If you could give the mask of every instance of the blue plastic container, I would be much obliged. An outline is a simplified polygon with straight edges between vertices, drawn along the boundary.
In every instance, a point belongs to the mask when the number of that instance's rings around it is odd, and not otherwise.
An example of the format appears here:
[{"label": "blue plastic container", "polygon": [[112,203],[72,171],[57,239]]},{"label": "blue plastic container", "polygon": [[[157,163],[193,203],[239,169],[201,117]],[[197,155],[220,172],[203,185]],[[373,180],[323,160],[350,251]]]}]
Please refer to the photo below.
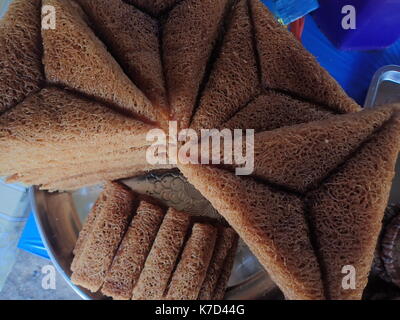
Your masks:
[{"label": "blue plastic container", "polygon": [[318,0],[300,0],[302,1],[296,0],[261,0],[277,17],[280,22],[285,25],[289,24],[318,8]]},{"label": "blue plastic container", "polygon": [[[385,48],[393,44],[396,40],[400,38],[400,0],[319,0],[320,8],[314,12],[313,16],[321,29],[325,34],[339,49],[348,50],[375,50]],[[355,29],[345,29],[342,25],[342,21],[349,22],[346,17],[351,12],[346,10],[342,13],[343,6],[353,6],[355,10]],[[350,24],[344,23],[348,26]]]}]

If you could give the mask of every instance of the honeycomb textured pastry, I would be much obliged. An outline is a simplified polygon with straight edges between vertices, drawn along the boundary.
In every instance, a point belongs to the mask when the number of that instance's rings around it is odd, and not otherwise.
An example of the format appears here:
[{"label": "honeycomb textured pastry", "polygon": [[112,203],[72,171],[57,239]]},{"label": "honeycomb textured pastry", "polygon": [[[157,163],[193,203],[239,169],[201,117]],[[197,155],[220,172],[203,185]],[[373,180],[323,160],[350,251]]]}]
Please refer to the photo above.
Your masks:
[{"label": "honeycomb textured pastry", "polygon": [[188,0],[179,3],[176,7],[172,9],[166,20],[163,30],[163,57],[171,106],[174,118],[179,121],[180,129],[188,126],[194,109],[199,89],[203,79],[209,59],[220,35],[225,14],[230,1],[228,0]]},{"label": "honeycomb textured pastry", "polygon": [[298,196],[279,191],[257,182],[251,178],[242,178],[228,171],[212,167],[193,165],[183,165],[179,168],[188,179],[211,203],[236,231],[289,299],[323,299],[324,297],[319,265],[309,237],[309,230],[304,213],[303,202]]},{"label": "honeycomb textured pastry", "polygon": [[182,0],[125,0],[125,2],[132,4],[145,11],[150,13],[155,16],[159,16],[161,14],[165,11],[173,7],[173,5],[177,3]]},{"label": "honeycomb textured pastry", "polygon": [[242,109],[237,112],[226,122],[219,126],[220,129],[228,128],[229,129],[254,129],[256,133],[276,129],[281,127],[288,126],[325,119],[335,114],[332,110],[325,109],[318,105],[297,99],[285,94],[271,90],[265,90],[255,97]]},{"label": "honeycomb textured pastry", "polygon": [[[215,291],[219,285],[219,282],[224,282],[223,278],[225,273],[224,268],[228,261],[230,252],[234,246],[235,242],[237,242],[237,234],[232,228],[224,227],[219,230],[218,236],[216,240],[214,254],[211,259],[210,265],[207,271],[204,281],[200,290],[199,296],[199,300],[213,300]],[[230,273],[232,266],[227,270],[229,271],[228,278],[229,278]],[[226,289],[226,282],[224,286]]]},{"label": "honeycomb textured pastry", "polygon": [[217,282],[214,290],[212,296],[211,300],[223,300],[225,296],[228,284],[234,264],[235,259],[238,246],[238,237],[236,236],[233,243],[232,247],[229,249],[226,257],[223,264],[220,275]]},{"label": "honeycomb textured pastry", "polygon": [[11,3],[7,12],[0,22],[0,113],[15,106],[22,101],[28,96],[40,90],[44,80],[43,68],[41,61],[41,51],[40,20],[41,0],[35,0],[30,1],[22,0],[16,0]]},{"label": "honeycomb textured pastry", "polygon": [[89,27],[79,11],[66,0],[43,0],[44,5],[55,7],[58,27],[54,29],[42,30],[44,53],[43,60],[46,76],[49,82],[70,87],[89,96],[95,96],[135,115],[144,116],[156,122],[160,113],[156,112],[142,92],[131,82],[120,66],[107,50],[105,46]]},{"label": "honeycomb textured pastry", "polygon": [[[307,197],[307,203],[312,224],[315,230],[319,253],[323,261],[326,274],[326,282],[330,299],[360,299],[363,290],[367,283],[377,239],[382,226],[383,214],[387,204],[392,179],[399,149],[399,140],[400,118],[391,120],[377,132],[359,149],[357,153],[332,175],[324,181],[318,189],[309,193]],[[353,266],[357,273],[356,290],[347,290],[340,285],[343,275],[340,269],[344,266]]]},{"label": "honeycomb textured pastry", "polygon": [[[141,172],[155,168],[144,161],[146,151],[144,147],[147,143],[145,138],[148,131],[152,126],[114,111],[99,103],[87,99],[62,89],[48,87],[26,99],[22,103],[11,109],[0,117],[0,143],[1,149],[4,153],[1,159],[0,174],[11,176],[10,181],[19,181],[34,185],[39,180],[44,188],[49,184],[54,184],[67,178],[85,176],[99,172],[90,182],[95,183],[105,181],[100,173],[117,169],[125,173],[119,173],[121,178],[132,172],[131,168],[140,165]],[[118,148],[121,143],[138,147],[122,150]],[[16,159],[24,159],[21,163]],[[112,179],[119,175],[112,175]],[[82,185],[86,184],[83,178]]]},{"label": "honeycomb textured pastry", "polygon": [[261,69],[261,76],[262,82],[265,87],[272,88],[294,93],[301,97],[310,99],[314,102],[332,107],[339,111],[344,113],[360,109],[352,100],[345,95],[343,91],[329,75],[326,70],[322,69],[311,54],[303,49],[302,45],[295,39],[293,34],[286,32],[272,15],[272,14],[260,0],[249,0],[251,13],[253,18],[254,28],[257,48]]},{"label": "honeycomb textured pastry", "polygon": [[251,20],[249,14],[249,10],[246,0],[240,0],[232,10],[231,17],[228,18],[227,29],[223,42],[219,56],[215,64],[190,127],[194,129],[211,128],[216,128],[231,117],[239,108],[247,103],[257,93],[259,81],[256,58],[253,45]]},{"label": "honeycomb textured pastry", "polygon": [[177,265],[174,273],[172,276],[166,296],[166,299],[175,300],[184,300],[186,299],[195,300],[198,296],[203,283],[213,254],[217,233],[216,228],[210,225],[197,223],[193,226],[191,234],[184,248],[180,261]]},{"label": "honeycomb textured pastry", "polygon": [[166,118],[168,118],[168,105],[160,54],[159,39],[159,26],[158,21],[130,5],[119,1],[114,1],[114,5],[110,7],[110,1],[106,0],[79,0],[79,2],[90,17],[96,29],[114,56],[120,61],[123,68],[127,74]]},{"label": "honeycomb textured pastry", "polygon": [[140,300],[147,299],[156,300],[161,299],[167,289],[170,277],[173,271],[190,225],[190,217],[184,213],[171,208],[168,212],[161,226],[146,262],[137,284],[133,291],[133,300]]},{"label": "honeycomb textured pastry", "polygon": [[[234,167],[181,166],[181,170],[227,219],[250,247],[289,299],[359,299],[365,286],[382,210],[385,205],[398,149],[398,116],[392,107],[364,113],[293,36],[279,24],[260,0],[98,0],[15,0],[1,22],[0,93],[0,174],[9,176],[9,181],[21,181],[50,190],[70,190],[104,181],[122,178],[159,168],[144,161],[147,143],[145,136],[150,129],[165,128],[166,120],[177,120],[181,128],[239,128],[256,130],[255,175],[247,178],[237,177],[230,172]],[[111,182],[106,188],[110,194],[97,202],[77,244],[73,265],[74,281],[96,292],[104,286],[104,291],[118,299],[154,299],[170,297],[211,298],[222,299],[232,266],[237,239],[222,246],[220,230],[214,240],[212,228],[208,227],[211,242],[220,251],[201,255],[193,287],[190,291],[185,272],[194,263],[184,251],[195,253],[192,241],[204,245],[197,237],[189,242],[193,227],[187,216],[172,209],[164,217],[145,262],[148,247],[144,246],[136,261],[142,272],[122,275],[123,266],[134,263],[124,257],[136,244],[135,220],[131,223],[135,198],[122,186]],[[354,265],[359,273],[356,291],[343,291],[339,285],[341,273],[337,268],[344,263]],[[41,6],[52,7],[56,16],[55,28],[41,28]],[[127,196],[120,204],[121,210],[106,202],[113,199],[118,203],[120,194]],[[208,233],[196,227],[194,235]]]},{"label": "honeycomb textured pastry", "polygon": [[[259,137],[267,145],[270,141],[275,156],[267,163],[262,161],[258,164],[265,174],[259,179],[238,176],[230,172],[231,167],[219,168],[210,166],[179,164],[180,169],[192,184],[200,191],[239,234],[289,299],[360,299],[366,285],[394,173],[395,166],[400,147],[400,121],[399,106],[394,105],[371,110],[366,110],[350,115],[337,115],[321,121],[261,133]],[[342,287],[342,270],[345,265],[355,267],[357,278],[355,288],[346,290]],[[285,158],[288,165],[274,165],[274,161]],[[296,180],[303,175],[310,176],[309,180],[304,178]],[[329,135],[334,126],[335,135]]]},{"label": "honeycomb textured pastry", "polygon": [[74,265],[74,271],[71,277],[72,281],[76,284],[84,286],[94,292],[99,290],[110,267],[116,252],[129,223],[129,219],[132,215],[134,206],[134,194],[119,184],[110,182],[105,187],[105,191],[102,195],[102,199],[96,204],[96,215],[91,232],[85,236],[83,246],[79,255],[79,259]]},{"label": "honeycomb textured pastry", "polygon": [[359,148],[360,144],[368,138],[392,117],[393,107],[378,108],[357,113],[344,115],[340,117],[331,117],[327,119],[268,131],[261,132],[255,135],[254,144],[254,170],[253,175],[271,183],[282,186],[295,192],[304,192],[315,186],[325,178],[328,173],[333,171],[348,157]]},{"label": "honeycomb textured pastry", "polygon": [[[238,238],[232,229],[224,227],[220,222],[213,220],[200,222],[198,217],[189,215],[171,208],[167,209],[159,206],[152,198],[136,195],[121,184],[115,182],[106,184],[103,191],[92,208],[78,238],[74,251],[74,258],[71,265],[73,282],[95,292],[100,290],[105,295],[117,300],[144,299],[168,299],[181,300],[212,299],[217,289],[219,296],[223,297],[227,288],[227,282],[233,266],[229,257],[235,256]],[[212,272],[216,280],[210,286],[210,281],[205,279],[208,272]],[[206,297],[200,297],[199,293],[202,287],[211,293]],[[225,239],[229,240],[228,243],[221,243]],[[215,245],[218,238],[220,244]]]},{"label": "honeycomb textured pastry", "polygon": [[[285,28],[279,25],[261,2],[246,0],[98,0],[15,0],[1,21],[0,76],[0,142],[5,151],[0,159],[0,174],[8,176],[10,181],[17,181],[49,190],[68,190],[171,166],[153,166],[143,162],[142,148],[146,146],[144,131],[156,128],[166,129],[169,120],[177,120],[181,128],[191,127],[197,129],[216,127],[252,128],[262,131],[326,118],[334,114],[358,111],[358,107]],[[41,25],[41,20],[51,21],[53,13],[55,25]],[[99,122],[103,129],[94,125]],[[36,102],[42,106],[35,108]]]},{"label": "honeycomb textured pastry", "polygon": [[145,201],[141,201],[135,215],[120,245],[111,267],[106,277],[105,282],[102,288],[102,292],[108,296],[112,296],[115,299],[128,300],[131,298],[133,290],[143,269],[146,259],[150,251],[164,217],[165,213],[163,209]]}]

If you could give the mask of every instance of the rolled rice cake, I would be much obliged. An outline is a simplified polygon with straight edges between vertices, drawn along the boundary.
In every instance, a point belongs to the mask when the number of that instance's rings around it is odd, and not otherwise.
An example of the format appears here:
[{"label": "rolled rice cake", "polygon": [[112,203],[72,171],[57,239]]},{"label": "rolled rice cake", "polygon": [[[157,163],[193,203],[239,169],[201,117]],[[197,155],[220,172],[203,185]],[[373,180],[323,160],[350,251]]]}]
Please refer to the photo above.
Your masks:
[{"label": "rolled rice cake", "polygon": [[71,266],[73,282],[90,290],[97,291],[118,300],[170,299],[175,300],[213,299],[216,294],[221,299],[225,293],[232,268],[238,239],[236,233],[230,228],[224,227],[217,222],[210,223],[196,222],[196,218],[171,208],[165,213],[164,209],[149,200],[140,200],[137,209],[135,208],[138,197],[118,183],[106,183],[104,190],[94,205],[79,235],[74,251],[75,256]]}]

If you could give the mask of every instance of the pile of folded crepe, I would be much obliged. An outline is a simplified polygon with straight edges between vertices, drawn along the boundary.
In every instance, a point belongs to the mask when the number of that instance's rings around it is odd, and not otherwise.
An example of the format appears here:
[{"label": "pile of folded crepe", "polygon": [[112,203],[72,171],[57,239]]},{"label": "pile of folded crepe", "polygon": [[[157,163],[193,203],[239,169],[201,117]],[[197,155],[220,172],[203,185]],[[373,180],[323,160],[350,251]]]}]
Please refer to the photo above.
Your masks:
[{"label": "pile of folded crepe", "polygon": [[[333,114],[357,111],[359,108],[285,29],[277,23],[262,3],[257,0],[159,0],[155,1],[89,0],[14,0],[0,23],[0,148],[2,152],[0,163],[0,175],[9,177],[9,182],[18,181],[30,185],[37,185],[46,190],[70,190],[108,180],[114,180],[156,169],[169,169],[171,165],[152,165],[146,162],[146,147],[152,143],[145,138],[150,129],[167,128],[168,120],[177,120],[182,128],[190,127],[195,129],[227,127],[269,129],[328,117]],[[51,25],[51,14],[55,15],[55,26]]]},{"label": "pile of folded crepe", "polygon": [[104,190],[94,205],[80,234],[74,250],[75,256],[71,266],[73,273],[71,278],[74,283],[95,292],[101,289],[102,293],[115,299],[126,300],[163,299],[182,300],[209,299],[218,300],[223,298],[231,272],[238,242],[237,234],[231,229],[215,221],[207,222],[198,222],[194,217],[171,208],[165,210],[157,204],[141,199],[125,186],[115,182],[110,182],[105,185]]},{"label": "pile of folded crepe", "polygon": [[[399,107],[391,106],[363,111],[284,27],[280,25],[259,0],[72,0],[15,0],[0,26],[0,146],[1,150],[0,175],[8,175],[10,181],[18,181],[52,190],[69,190],[105,181],[128,177],[150,170],[170,167],[149,165],[144,160],[147,147],[146,134],[152,128],[166,128],[168,120],[177,120],[180,128],[255,129],[255,172],[247,177],[234,175],[235,164],[217,166],[178,164],[179,168],[187,178],[211,203],[246,243],[288,299],[360,299],[367,280],[400,146]],[[55,29],[40,29],[41,5],[54,6],[57,16]],[[341,286],[348,266],[356,271],[355,287]]]}]

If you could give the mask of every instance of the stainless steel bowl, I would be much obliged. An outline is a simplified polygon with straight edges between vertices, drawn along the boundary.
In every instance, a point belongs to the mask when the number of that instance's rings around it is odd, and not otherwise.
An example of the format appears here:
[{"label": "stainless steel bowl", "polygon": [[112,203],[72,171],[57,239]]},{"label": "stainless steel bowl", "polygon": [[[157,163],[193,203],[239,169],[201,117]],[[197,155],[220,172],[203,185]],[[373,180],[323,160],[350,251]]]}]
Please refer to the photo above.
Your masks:
[{"label": "stainless steel bowl", "polygon": [[[95,186],[66,193],[49,193],[32,187],[30,191],[31,202],[36,221],[42,238],[52,261],[60,273],[76,292],[84,299],[106,299],[102,294],[94,294],[80,287],[74,285],[70,280],[71,272],[70,267],[73,257],[72,252],[82,225],[92,206],[101,191],[101,186]],[[194,215],[202,215],[211,216],[218,219],[223,219],[205,198],[192,186],[185,179],[178,171],[168,171],[149,174],[123,181],[136,192],[152,196],[167,205]],[[259,298],[270,299],[276,299],[281,297],[280,293],[276,286],[244,243],[240,243],[232,272],[226,297],[228,299],[255,299]]]}]

